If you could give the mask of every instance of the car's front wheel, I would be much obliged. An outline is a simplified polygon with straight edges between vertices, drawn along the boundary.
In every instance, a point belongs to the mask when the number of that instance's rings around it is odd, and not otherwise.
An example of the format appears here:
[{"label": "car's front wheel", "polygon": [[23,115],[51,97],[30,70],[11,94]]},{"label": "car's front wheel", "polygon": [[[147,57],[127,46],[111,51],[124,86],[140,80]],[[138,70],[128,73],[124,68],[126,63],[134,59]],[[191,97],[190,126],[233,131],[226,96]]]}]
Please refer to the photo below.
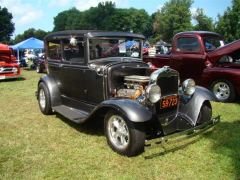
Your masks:
[{"label": "car's front wheel", "polygon": [[218,101],[223,102],[231,102],[235,99],[236,95],[235,89],[234,86],[228,81],[223,79],[221,80],[217,80],[212,83],[210,88],[211,90],[214,94],[218,100]]},{"label": "car's front wheel", "polygon": [[51,102],[50,95],[49,91],[46,85],[42,82],[39,84],[38,91],[38,101],[39,107],[42,113],[46,115],[48,115],[52,114]]},{"label": "car's front wheel", "polygon": [[143,123],[133,122],[128,119],[123,113],[121,113],[114,111],[109,111],[105,117],[104,123],[105,129],[105,133],[107,140],[109,146],[116,152],[122,155],[129,156],[127,157],[135,156],[143,152],[144,150],[145,138],[145,134],[144,127]]}]

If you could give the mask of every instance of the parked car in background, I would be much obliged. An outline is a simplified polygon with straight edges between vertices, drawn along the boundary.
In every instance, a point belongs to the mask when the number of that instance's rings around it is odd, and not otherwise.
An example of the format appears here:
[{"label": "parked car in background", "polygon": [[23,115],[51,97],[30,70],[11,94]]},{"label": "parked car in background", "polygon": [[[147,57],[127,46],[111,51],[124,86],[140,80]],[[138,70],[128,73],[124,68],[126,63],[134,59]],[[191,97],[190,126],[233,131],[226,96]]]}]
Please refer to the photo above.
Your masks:
[{"label": "parked car in background", "polygon": [[34,62],[35,67],[36,65],[36,71],[37,73],[41,73],[45,71],[46,70],[45,66],[45,62],[44,57],[45,57],[43,53],[39,58],[38,56]]},{"label": "parked car in background", "polygon": [[188,32],[182,32],[175,35],[173,39],[172,48],[171,54],[158,54],[154,57],[144,56],[143,61],[148,63],[150,62],[156,67],[160,68],[164,66],[169,66],[176,70],[180,73],[181,81],[182,82],[187,78],[191,78],[195,80],[196,84],[200,85],[211,90],[215,95],[218,100],[222,102],[233,102],[240,93],[240,67],[239,56],[240,42],[239,40],[226,45],[222,37],[218,34],[213,32],[203,31],[192,31]]},{"label": "parked car in background", "polygon": [[156,49],[156,54],[170,54],[171,52],[172,46],[167,44],[165,45],[154,45],[154,46]]},{"label": "parked car in background", "polygon": [[9,48],[9,46],[4,44],[0,44],[0,80],[14,78],[19,78],[20,76],[20,67],[16,62],[16,57],[14,56],[13,49]]},{"label": "parked car in background", "polygon": [[[43,75],[39,80],[36,94],[41,112],[46,115],[50,115],[54,112],[61,114],[75,123],[82,123],[95,119],[103,122],[106,139],[108,144],[113,150],[122,155],[130,156],[134,156],[143,152],[145,147],[149,147],[163,143],[168,143],[172,140],[178,140],[189,137],[208,129],[220,121],[220,115],[212,119],[212,109],[210,101],[216,100],[215,96],[208,90],[202,87],[195,86],[195,82],[191,79],[186,79],[179,88],[179,74],[176,70],[172,69],[167,66],[157,69],[152,73],[152,68],[149,64],[142,62],[142,45],[145,38],[143,35],[124,32],[92,31],[87,30],[67,30],[48,34],[44,40],[45,45],[47,74]],[[131,41],[138,42],[138,56],[133,57],[127,46]],[[104,54],[100,52],[104,50]]]}]

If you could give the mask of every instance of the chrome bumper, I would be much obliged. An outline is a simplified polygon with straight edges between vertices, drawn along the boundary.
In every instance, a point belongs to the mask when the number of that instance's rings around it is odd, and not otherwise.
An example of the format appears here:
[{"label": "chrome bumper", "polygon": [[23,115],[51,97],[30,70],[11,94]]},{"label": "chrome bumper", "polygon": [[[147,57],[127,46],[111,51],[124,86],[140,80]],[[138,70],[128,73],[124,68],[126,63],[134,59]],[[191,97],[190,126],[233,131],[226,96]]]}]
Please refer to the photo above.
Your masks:
[{"label": "chrome bumper", "polygon": [[176,133],[170,135],[164,136],[149,140],[145,140],[145,146],[146,148],[150,148],[156,146],[156,145],[160,145],[164,146],[164,144],[169,144],[178,141],[183,140],[187,138],[189,138],[203,132],[207,130],[215,125],[220,122],[220,115],[217,116],[217,117],[205,123],[188,130]]}]

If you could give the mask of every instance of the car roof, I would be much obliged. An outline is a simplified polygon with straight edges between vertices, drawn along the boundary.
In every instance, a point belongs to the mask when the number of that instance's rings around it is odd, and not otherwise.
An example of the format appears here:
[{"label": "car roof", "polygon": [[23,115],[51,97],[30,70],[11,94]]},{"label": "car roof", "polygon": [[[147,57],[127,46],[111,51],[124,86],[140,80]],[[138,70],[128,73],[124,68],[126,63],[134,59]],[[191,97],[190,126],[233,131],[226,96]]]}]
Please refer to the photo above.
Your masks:
[{"label": "car roof", "polygon": [[83,36],[90,37],[103,37],[107,36],[111,37],[115,36],[114,37],[118,36],[119,37],[134,37],[144,39],[145,37],[143,35],[139,34],[126,32],[112,31],[108,31],[90,30],[68,30],[64,31],[60,31],[51,33],[45,36],[44,40],[55,38],[73,37],[85,37]]},{"label": "car roof", "polygon": [[192,35],[195,34],[193,35],[204,36],[209,35],[220,36],[221,38],[221,35],[217,33],[209,31],[184,31],[186,32],[181,32],[176,34],[175,36],[184,35]]}]

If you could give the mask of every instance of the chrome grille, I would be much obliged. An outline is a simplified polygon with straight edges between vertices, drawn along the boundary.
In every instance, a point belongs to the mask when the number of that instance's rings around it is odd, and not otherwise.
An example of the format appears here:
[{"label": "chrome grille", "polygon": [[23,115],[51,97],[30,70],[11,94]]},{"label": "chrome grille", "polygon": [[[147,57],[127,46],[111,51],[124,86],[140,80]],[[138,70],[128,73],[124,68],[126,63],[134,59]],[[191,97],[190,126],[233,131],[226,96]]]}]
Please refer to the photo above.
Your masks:
[{"label": "chrome grille", "polygon": [[18,69],[17,67],[11,66],[1,66],[0,69],[0,74],[13,73],[17,73]]},{"label": "chrome grille", "polygon": [[[164,67],[154,72],[154,73],[151,80],[153,84],[154,83],[155,83],[159,85],[161,89],[161,97],[171,96],[173,95],[177,95],[179,90],[179,73],[176,71],[168,67]],[[163,119],[167,117],[170,119],[175,117],[178,111],[178,105],[167,108],[161,109],[160,106],[160,101],[155,104],[155,113],[159,119]]]},{"label": "chrome grille", "polygon": [[179,88],[178,84],[179,80],[178,82],[178,76],[172,76],[168,77],[161,77],[157,80],[157,84],[160,86],[161,90],[161,97],[166,96],[174,94],[178,94],[178,88]]}]

